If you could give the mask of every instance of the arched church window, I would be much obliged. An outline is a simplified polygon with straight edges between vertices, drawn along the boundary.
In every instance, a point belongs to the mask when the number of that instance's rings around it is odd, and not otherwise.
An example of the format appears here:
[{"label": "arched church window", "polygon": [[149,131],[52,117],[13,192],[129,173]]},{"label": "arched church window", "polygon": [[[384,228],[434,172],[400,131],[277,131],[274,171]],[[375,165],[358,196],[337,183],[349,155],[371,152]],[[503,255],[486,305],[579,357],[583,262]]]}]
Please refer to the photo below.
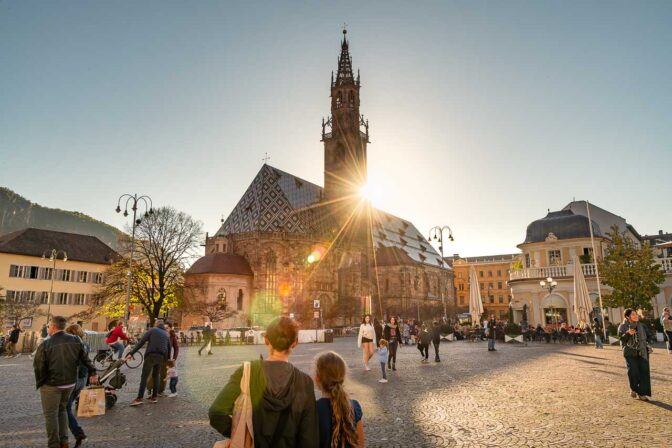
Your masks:
[{"label": "arched church window", "polygon": [[270,310],[272,305],[276,298],[277,294],[277,257],[274,251],[269,251],[266,255],[266,267],[265,298],[265,303],[264,303],[266,310]]},{"label": "arched church window", "polygon": [[354,104],[354,93],[352,92],[350,92],[349,97],[349,101],[351,105]]},{"label": "arched church window", "polygon": [[238,311],[242,311],[243,309],[243,302],[244,294],[242,289],[239,289],[237,299],[237,309]]}]

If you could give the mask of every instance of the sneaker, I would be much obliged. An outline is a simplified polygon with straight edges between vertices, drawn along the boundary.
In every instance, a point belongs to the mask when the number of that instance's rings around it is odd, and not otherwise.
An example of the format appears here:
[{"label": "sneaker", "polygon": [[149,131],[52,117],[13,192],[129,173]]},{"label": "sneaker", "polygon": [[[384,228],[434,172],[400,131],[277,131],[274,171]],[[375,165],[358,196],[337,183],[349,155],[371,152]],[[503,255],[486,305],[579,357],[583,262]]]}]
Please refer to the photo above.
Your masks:
[{"label": "sneaker", "polygon": [[387,379],[383,378],[379,380],[379,383],[387,383],[388,381]]},{"label": "sneaker", "polygon": [[371,370],[369,366],[365,366],[364,370],[366,371],[370,371]]},{"label": "sneaker", "polygon": [[632,391],[630,393],[630,397],[633,398],[635,398],[635,400],[638,396],[636,392]]},{"label": "sneaker", "polygon": [[166,394],[162,392],[163,393],[159,393],[158,396],[159,397],[164,398],[168,396]]},{"label": "sneaker", "polygon": [[172,393],[167,396],[168,398],[172,398],[177,396],[177,393]]},{"label": "sneaker", "polygon": [[150,403],[154,404],[158,403],[158,398],[156,397],[151,397],[149,400]]},{"label": "sneaker", "polygon": [[213,352],[208,352],[208,355],[213,355]]},{"label": "sneaker", "polygon": [[144,401],[143,400],[142,398],[137,398],[131,402],[130,405],[131,406],[137,406],[142,405]]},{"label": "sneaker", "polygon": [[648,397],[643,395],[639,395],[638,398],[639,400],[647,402],[649,401],[649,398]]}]

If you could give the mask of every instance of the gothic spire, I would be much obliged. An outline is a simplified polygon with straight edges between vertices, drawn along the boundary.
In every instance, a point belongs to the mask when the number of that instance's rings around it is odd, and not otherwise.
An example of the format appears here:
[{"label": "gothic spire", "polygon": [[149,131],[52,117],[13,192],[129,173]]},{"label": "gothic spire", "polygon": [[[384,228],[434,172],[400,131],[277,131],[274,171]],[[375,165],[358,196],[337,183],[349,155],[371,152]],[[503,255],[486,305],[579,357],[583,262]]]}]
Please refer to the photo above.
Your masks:
[{"label": "gothic spire", "polygon": [[347,39],[347,30],[343,29],[343,40],[341,44],[341,54],[338,59],[338,68],[335,85],[336,86],[347,84],[353,84],[355,81],[353,75],[352,64],[352,60],[349,54],[349,45]]}]

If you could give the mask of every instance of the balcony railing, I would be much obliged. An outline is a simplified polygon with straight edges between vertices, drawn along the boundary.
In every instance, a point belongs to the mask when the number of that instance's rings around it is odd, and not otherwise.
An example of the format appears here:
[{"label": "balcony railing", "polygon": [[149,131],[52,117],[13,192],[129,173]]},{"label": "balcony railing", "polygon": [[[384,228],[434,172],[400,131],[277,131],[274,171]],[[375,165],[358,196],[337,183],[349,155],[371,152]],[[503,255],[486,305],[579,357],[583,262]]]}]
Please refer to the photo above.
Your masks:
[{"label": "balcony railing", "polygon": [[[511,270],[510,275],[510,280],[539,279],[544,279],[550,277],[554,278],[569,277],[573,277],[573,265],[569,265],[542,267],[527,268],[523,269]],[[667,273],[672,273],[672,258],[664,258],[654,260],[662,266],[663,271]],[[589,263],[587,264],[581,264],[583,275],[587,277],[596,275],[595,263]]]}]

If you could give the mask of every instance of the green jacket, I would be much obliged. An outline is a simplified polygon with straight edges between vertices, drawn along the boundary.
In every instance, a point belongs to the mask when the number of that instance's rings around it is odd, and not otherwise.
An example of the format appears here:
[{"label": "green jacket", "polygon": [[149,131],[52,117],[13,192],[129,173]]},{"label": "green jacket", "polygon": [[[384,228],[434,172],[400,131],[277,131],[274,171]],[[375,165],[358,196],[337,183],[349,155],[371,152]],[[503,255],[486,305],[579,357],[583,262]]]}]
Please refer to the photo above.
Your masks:
[{"label": "green jacket", "polygon": [[[250,391],[253,408],[253,423],[255,448],[283,448],[298,447],[312,448],[319,446],[319,431],[313,382],[310,377],[289,363],[273,361],[252,361],[251,366]],[[210,425],[224,436],[229,437],[231,433],[232,416],[235,400],[240,394],[240,385],[243,369],[241,365],[232,375],[209,409]]]}]

